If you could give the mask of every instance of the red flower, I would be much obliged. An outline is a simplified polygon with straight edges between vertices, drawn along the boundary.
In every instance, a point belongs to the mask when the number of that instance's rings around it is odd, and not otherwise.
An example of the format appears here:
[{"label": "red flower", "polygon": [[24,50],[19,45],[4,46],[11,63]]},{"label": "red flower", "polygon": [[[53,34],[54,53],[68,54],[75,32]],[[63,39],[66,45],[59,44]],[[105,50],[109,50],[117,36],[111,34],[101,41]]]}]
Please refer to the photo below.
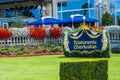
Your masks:
[{"label": "red flower", "polygon": [[63,33],[61,33],[63,29],[63,27],[55,27],[51,26],[50,29],[50,36],[55,37],[53,38],[57,38],[63,35],[61,34]]},{"label": "red flower", "polygon": [[100,31],[104,30],[104,27],[102,26],[90,26],[90,30],[99,30]]},{"label": "red flower", "polygon": [[8,29],[9,28],[0,28],[0,40],[7,39],[11,37],[12,35],[11,31],[10,33]]},{"label": "red flower", "polygon": [[46,36],[46,28],[44,27],[30,27],[28,28],[30,31],[29,36],[33,38],[42,39],[44,39]]},{"label": "red flower", "polygon": [[105,27],[101,26],[100,25],[99,30],[104,30],[104,28]]}]

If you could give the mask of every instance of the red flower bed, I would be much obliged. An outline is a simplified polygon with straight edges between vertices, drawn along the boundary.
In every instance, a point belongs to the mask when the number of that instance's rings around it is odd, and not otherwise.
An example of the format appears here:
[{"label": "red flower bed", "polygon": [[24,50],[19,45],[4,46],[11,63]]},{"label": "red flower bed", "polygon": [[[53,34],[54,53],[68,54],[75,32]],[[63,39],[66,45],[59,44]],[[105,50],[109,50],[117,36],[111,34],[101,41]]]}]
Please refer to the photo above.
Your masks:
[{"label": "red flower bed", "polygon": [[0,28],[0,40],[7,39],[11,37],[12,35],[11,31],[10,33],[8,29],[9,28]]},{"label": "red flower bed", "polygon": [[29,36],[33,38],[40,39],[44,39],[46,36],[46,28],[44,27],[30,27],[28,28],[30,31]]},{"label": "red flower bed", "polygon": [[55,37],[53,38],[57,38],[63,35],[62,34],[63,27],[55,27],[51,26],[50,29],[50,36]]},{"label": "red flower bed", "polygon": [[97,30],[101,31],[105,29],[104,28],[103,26],[99,26],[93,25],[95,26],[91,26],[90,29],[91,30],[96,30],[97,32]]}]

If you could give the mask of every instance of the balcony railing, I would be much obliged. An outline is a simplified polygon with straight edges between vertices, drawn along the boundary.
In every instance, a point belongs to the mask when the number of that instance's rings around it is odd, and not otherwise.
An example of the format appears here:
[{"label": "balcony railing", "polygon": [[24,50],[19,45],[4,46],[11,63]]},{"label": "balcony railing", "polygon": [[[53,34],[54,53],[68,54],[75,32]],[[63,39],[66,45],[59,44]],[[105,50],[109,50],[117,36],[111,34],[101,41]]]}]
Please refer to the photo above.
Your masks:
[{"label": "balcony railing", "polygon": [[44,39],[35,39],[28,37],[11,37],[10,39],[4,40],[0,40],[0,46],[13,46],[26,45],[31,45],[29,46],[34,45],[39,45],[44,44],[44,45],[52,43],[61,44],[61,43],[63,39],[63,37],[60,37],[56,39],[49,36],[48,36]]}]

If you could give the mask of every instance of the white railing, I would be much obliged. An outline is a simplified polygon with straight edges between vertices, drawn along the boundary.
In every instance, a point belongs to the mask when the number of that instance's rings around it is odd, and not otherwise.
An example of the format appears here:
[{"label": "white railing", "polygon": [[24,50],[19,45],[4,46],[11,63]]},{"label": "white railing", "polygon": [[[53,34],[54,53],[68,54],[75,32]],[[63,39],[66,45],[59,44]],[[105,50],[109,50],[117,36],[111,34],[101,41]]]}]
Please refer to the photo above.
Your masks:
[{"label": "white railing", "polygon": [[[10,39],[4,40],[0,40],[0,46],[11,46],[26,45],[37,45],[46,44],[44,45],[52,43],[61,44],[63,40],[63,37],[60,37],[56,39],[49,36],[48,36],[44,39],[34,39],[27,36],[28,37],[11,37]],[[113,27],[115,26],[108,26],[107,31],[109,32],[110,36],[110,37],[111,48],[120,48],[120,25],[119,27],[117,26]]]},{"label": "white railing", "polygon": [[112,25],[114,26],[106,26],[106,28],[110,35],[110,39],[111,47],[112,49],[119,48],[120,48],[120,26]]},{"label": "white railing", "polygon": [[111,48],[120,48],[120,34],[114,33],[110,33],[110,38]]},{"label": "white railing", "polygon": [[52,43],[60,44],[62,42],[63,38],[64,37],[60,37],[56,39],[49,36],[44,39],[35,39],[28,37],[11,37],[10,39],[4,40],[0,40],[0,45],[3,46],[12,46],[25,45],[37,45],[46,44],[44,45]]}]

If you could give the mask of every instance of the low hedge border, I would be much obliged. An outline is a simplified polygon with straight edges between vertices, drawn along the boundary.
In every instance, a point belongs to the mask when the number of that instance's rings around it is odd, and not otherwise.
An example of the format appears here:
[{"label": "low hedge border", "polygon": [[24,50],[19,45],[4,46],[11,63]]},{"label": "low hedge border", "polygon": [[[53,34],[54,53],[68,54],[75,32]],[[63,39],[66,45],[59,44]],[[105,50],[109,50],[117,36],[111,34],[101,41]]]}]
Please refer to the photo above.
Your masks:
[{"label": "low hedge border", "polygon": [[95,50],[91,52],[81,52],[76,50],[72,51],[67,51],[63,48],[64,55],[67,57],[90,57],[101,58],[106,57],[104,58],[109,58],[110,56],[110,46],[109,46],[105,49],[107,50],[100,51],[102,50]]},{"label": "low hedge border", "polygon": [[108,80],[108,60],[106,59],[100,59],[102,60],[95,59],[97,60],[79,61],[65,61],[60,63],[60,80]]}]

